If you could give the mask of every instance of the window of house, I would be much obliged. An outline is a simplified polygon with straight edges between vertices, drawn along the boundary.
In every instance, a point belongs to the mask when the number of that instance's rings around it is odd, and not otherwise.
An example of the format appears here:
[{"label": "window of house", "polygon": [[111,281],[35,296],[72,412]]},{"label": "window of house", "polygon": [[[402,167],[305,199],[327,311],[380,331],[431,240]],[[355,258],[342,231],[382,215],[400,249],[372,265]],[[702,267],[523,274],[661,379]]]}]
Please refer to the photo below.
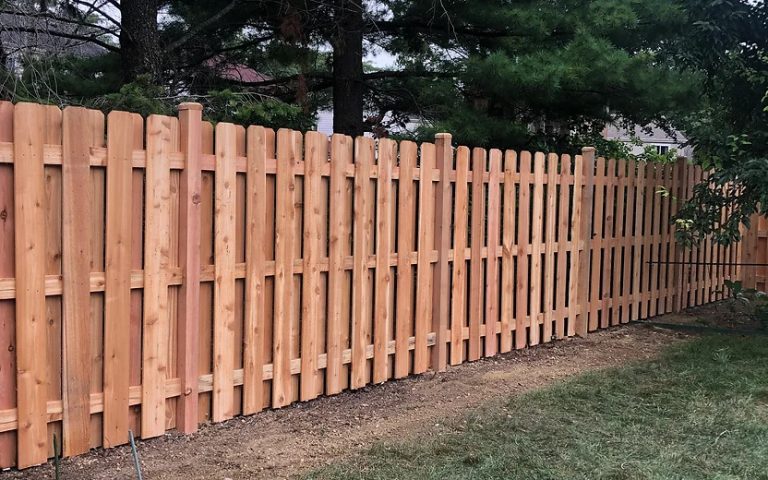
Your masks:
[{"label": "window of house", "polygon": [[665,145],[656,145],[656,148],[657,154],[664,155],[662,154],[667,154],[669,151],[669,146]]}]

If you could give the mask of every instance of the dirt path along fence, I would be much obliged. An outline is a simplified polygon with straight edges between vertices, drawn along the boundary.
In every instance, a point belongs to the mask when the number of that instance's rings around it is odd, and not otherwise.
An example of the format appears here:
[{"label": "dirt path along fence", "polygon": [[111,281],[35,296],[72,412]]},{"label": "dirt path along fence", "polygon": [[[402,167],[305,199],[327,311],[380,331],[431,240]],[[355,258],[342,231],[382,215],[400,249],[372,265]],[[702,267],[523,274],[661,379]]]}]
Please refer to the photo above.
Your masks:
[{"label": "dirt path along fence", "polygon": [[590,147],[577,156],[453,147],[448,133],[422,144],[270,129],[203,122],[199,104],[181,104],[178,117],[111,112],[0,102],[0,467],[29,467],[50,458],[53,434],[62,440],[64,456],[127,443],[129,430],[146,439],[173,429],[193,433],[201,422],[213,422],[433,370],[712,301],[721,297],[724,280],[739,278],[740,247],[722,247],[706,241],[687,251],[676,244],[670,217],[705,173],[683,160],[667,165],[598,158]]}]

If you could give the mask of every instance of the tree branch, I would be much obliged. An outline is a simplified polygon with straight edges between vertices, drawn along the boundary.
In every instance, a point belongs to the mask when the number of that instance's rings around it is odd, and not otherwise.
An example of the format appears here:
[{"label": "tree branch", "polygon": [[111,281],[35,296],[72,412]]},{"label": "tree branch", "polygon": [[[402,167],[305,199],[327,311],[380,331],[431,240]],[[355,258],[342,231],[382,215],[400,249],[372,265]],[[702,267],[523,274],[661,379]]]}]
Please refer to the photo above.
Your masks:
[{"label": "tree branch", "polygon": [[120,48],[98,39],[96,36],[89,36],[47,29],[24,27],[13,27],[4,27],[4,31],[13,31],[27,33],[41,33],[48,34],[55,37],[79,40],[100,46],[111,52],[119,52]]},{"label": "tree branch", "polygon": [[240,2],[240,0],[233,0],[215,14],[209,17],[204,21],[198,23],[191,28],[179,38],[169,44],[165,49],[170,52],[178,48],[202,31],[222,18],[236,7]]}]

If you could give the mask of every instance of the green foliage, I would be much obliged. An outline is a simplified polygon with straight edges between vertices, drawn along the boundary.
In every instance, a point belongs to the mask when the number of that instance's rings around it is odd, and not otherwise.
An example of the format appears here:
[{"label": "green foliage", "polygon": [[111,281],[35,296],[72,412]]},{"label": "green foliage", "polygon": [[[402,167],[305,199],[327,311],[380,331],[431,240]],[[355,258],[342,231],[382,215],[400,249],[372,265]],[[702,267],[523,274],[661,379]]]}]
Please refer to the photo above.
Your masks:
[{"label": "green foliage", "polygon": [[768,330],[768,293],[760,291],[753,288],[744,288],[741,281],[724,280],[725,292],[730,292],[730,297],[733,301],[733,309],[740,308],[742,312],[749,315],[757,320],[763,330]]},{"label": "green foliage", "polygon": [[204,104],[206,117],[213,121],[219,121],[230,122],[243,125],[260,125],[275,128],[290,128],[303,131],[311,129],[315,122],[314,112],[305,110],[301,106],[284,102],[276,98],[229,90],[209,91],[209,95],[202,99]]}]

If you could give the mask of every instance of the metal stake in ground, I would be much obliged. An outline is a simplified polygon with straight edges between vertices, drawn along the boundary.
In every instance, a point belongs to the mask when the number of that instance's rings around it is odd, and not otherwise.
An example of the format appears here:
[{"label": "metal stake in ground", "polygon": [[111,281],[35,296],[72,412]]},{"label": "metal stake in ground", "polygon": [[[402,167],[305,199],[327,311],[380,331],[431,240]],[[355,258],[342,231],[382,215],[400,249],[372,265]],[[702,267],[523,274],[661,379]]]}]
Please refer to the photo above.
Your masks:
[{"label": "metal stake in ground", "polygon": [[132,453],[133,458],[138,480],[143,480],[141,470],[139,457],[135,442],[134,435],[132,431],[133,430],[129,430],[129,437]]}]

